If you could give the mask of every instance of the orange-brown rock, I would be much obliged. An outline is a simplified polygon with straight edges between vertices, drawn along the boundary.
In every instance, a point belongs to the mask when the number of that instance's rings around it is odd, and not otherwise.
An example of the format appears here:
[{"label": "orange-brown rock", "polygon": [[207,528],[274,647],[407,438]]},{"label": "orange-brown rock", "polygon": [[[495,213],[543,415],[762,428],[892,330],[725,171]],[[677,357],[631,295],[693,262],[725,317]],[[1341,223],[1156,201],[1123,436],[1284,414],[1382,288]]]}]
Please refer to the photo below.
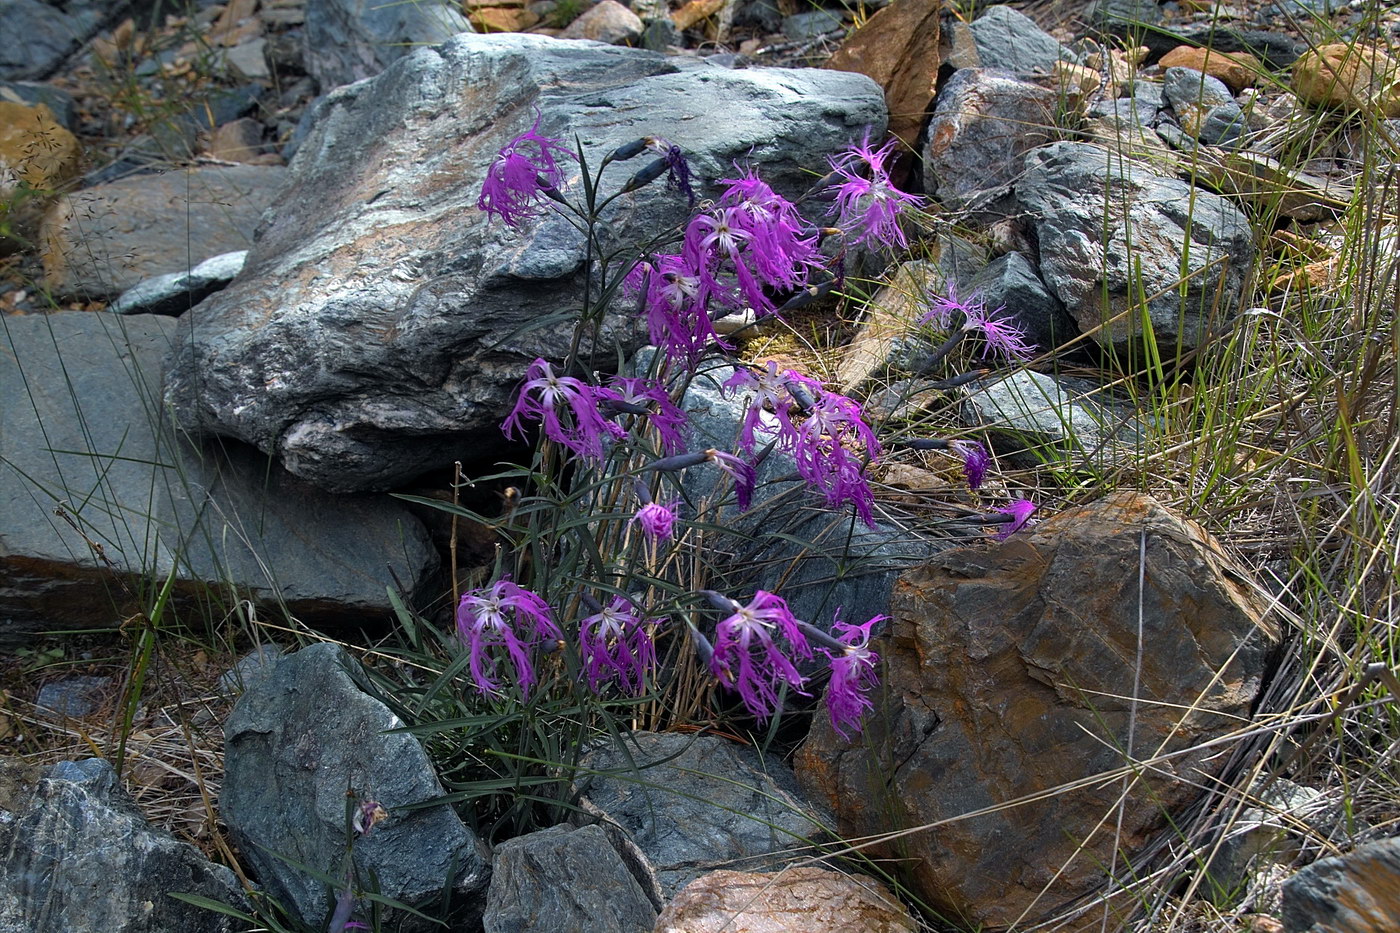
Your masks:
[{"label": "orange-brown rock", "polygon": [[1387,118],[1400,118],[1400,60],[1375,47],[1358,44],[1335,43],[1319,47],[1301,56],[1293,65],[1293,89],[1304,102],[1321,107],[1377,113]]},{"label": "orange-brown rock", "polygon": [[1263,69],[1262,63],[1251,54],[1243,52],[1231,53],[1183,45],[1172,50],[1162,57],[1159,63],[1162,69],[1173,67],[1185,67],[1216,77],[1236,93],[1246,87],[1252,86]]},{"label": "orange-brown rock", "polygon": [[[1063,928],[1099,928],[1108,866],[1122,879],[1135,877],[1130,863],[1222,769],[1230,746],[1204,744],[1246,724],[1275,636],[1261,601],[1208,533],[1149,498],[1129,491],[1063,512],[993,548],[969,547],[948,551],[903,576],[895,588],[889,633],[875,645],[886,665],[884,692],[857,743],[841,741],[822,714],[796,760],[799,779],[810,795],[833,808],[843,838],[930,826],[867,852],[906,864],[919,893],[934,909],[971,927],[1026,929],[1045,919],[1087,908],[1089,915]],[[1131,911],[1131,897],[1109,905]]]},{"label": "orange-brown rock", "polygon": [[712,872],[688,884],[666,907],[656,921],[654,933],[893,933],[913,933],[918,927],[908,912],[882,883],[867,877],[854,877],[828,869],[806,865],[768,874],[725,870]]},{"label": "orange-brown rock", "polygon": [[684,31],[691,28],[703,20],[717,13],[724,5],[724,0],[692,0],[670,15],[678,30]]},{"label": "orange-brown rock", "polygon": [[468,7],[466,14],[473,27],[484,33],[523,31],[532,27],[540,22],[540,17],[521,6]]},{"label": "orange-brown rock", "polygon": [[939,16],[942,6],[941,0],[895,0],[891,4],[876,13],[846,39],[827,62],[826,67],[865,74],[882,86],[890,116],[889,131],[907,147],[912,146],[934,95],[940,63],[939,34]]},{"label": "orange-brown rock", "polygon": [[[33,107],[9,101],[0,101],[0,222],[26,240],[33,235],[52,193],[76,174],[80,159],[80,148],[76,137],[56,121],[48,107],[42,104]],[[4,247],[4,237],[0,237],[0,250]]]}]

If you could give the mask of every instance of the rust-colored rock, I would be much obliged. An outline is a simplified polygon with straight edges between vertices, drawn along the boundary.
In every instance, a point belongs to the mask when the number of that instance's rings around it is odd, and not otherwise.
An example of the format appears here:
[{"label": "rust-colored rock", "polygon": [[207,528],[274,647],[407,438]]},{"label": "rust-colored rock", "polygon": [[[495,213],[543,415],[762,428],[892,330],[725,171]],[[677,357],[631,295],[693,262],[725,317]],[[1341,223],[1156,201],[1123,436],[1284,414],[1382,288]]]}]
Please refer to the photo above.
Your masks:
[{"label": "rust-colored rock", "polygon": [[710,873],[690,883],[670,903],[658,918],[653,933],[888,933],[913,933],[918,927],[908,912],[882,883],[867,877],[855,877],[821,867],[792,867],[776,873],[755,873],[723,870]]},{"label": "rust-colored rock", "polygon": [[[75,175],[80,161],[80,148],[76,137],[56,121],[48,107],[42,104],[33,107],[9,101],[0,101],[0,221],[26,239],[32,236],[52,194]],[[0,236],[0,250],[4,245],[4,238]]]},{"label": "rust-colored rock", "polygon": [[[1128,862],[1219,772],[1227,755],[1203,744],[1245,723],[1275,637],[1261,602],[1207,532],[1143,495],[1128,492],[1064,512],[996,547],[951,550],[905,575],[895,589],[889,635],[877,646],[887,665],[886,695],[857,744],[842,742],[821,714],[795,763],[804,788],[836,811],[840,835],[854,837],[932,825],[868,853],[904,861],[922,895],[935,909],[972,927],[1021,928],[1077,909],[1090,910],[1082,922],[1099,929],[1106,872],[1114,864],[1120,879],[1133,877]],[[1126,896],[1111,906],[1130,913],[1133,901]],[[1124,767],[1151,759],[1151,767]]]},{"label": "rust-colored rock", "polygon": [[539,23],[541,18],[521,6],[512,5],[508,6],[484,6],[467,8],[466,16],[476,30],[484,33],[525,31]]},{"label": "rust-colored rock", "polygon": [[939,17],[942,6],[941,0],[896,0],[879,11],[848,37],[826,63],[828,68],[865,74],[882,86],[890,115],[889,130],[906,148],[912,146],[933,97],[940,64]]},{"label": "rust-colored rock", "polygon": [[1163,56],[1159,63],[1162,69],[1173,67],[1186,67],[1212,76],[1220,80],[1236,93],[1246,87],[1252,86],[1264,67],[1257,58],[1246,52],[1224,52],[1191,46],[1179,46]]},{"label": "rust-colored rock", "polygon": [[1316,106],[1346,110],[1374,112],[1387,118],[1400,118],[1400,61],[1378,48],[1361,44],[1334,43],[1320,47],[1301,56],[1294,64],[1293,89],[1303,101]]},{"label": "rust-colored rock", "polygon": [[1317,860],[1284,883],[1282,890],[1283,933],[1394,933],[1400,919],[1400,839],[1392,837],[1361,846],[1344,855]]},{"label": "rust-colored rock", "polygon": [[692,0],[671,14],[677,29],[683,31],[691,28],[703,20],[717,13],[724,5],[724,0]]}]

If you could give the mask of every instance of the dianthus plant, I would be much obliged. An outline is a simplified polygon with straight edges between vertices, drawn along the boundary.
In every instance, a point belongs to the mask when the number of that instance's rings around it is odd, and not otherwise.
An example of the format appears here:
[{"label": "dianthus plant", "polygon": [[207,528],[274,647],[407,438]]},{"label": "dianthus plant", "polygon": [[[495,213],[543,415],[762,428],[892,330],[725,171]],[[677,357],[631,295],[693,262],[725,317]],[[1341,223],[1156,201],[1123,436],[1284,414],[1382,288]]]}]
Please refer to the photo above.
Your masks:
[{"label": "dianthus plant", "polygon": [[[476,482],[500,486],[505,506],[500,514],[454,507],[494,537],[496,560],[484,582],[462,594],[457,611],[459,670],[474,701],[494,710],[492,724],[514,724],[521,744],[497,752],[513,761],[558,761],[561,775],[600,725],[623,719],[608,706],[626,705],[628,722],[662,726],[716,708],[703,696],[730,696],[759,722],[780,714],[785,695],[806,696],[811,685],[826,682],[830,721],[843,736],[859,733],[878,677],[874,639],[881,615],[860,624],[799,618],[782,594],[759,588],[744,602],[711,590],[696,549],[719,541],[758,495],[759,481],[778,462],[776,481],[796,479],[824,506],[875,527],[877,504],[866,472],[884,450],[857,400],[794,368],[733,362],[723,391],[746,406],[733,444],[699,444],[682,400],[699,367],[734,349],[717,322],[736,311],[755,319],[779,317],[839,286],[847,250],[906,246],[909,215],[921,200],[897,190],[888,172],[892,149],[866,136],[829,160],[830,174],[806,196],[820,201],[821,227],[748,164],[715,179],[696,179],[677,144],[651,135],[614,148],[595,164],[546,131],[547,116],[537,112],[529,128],[509,141],[489,168],[478,207],[515,231],[550,211],[583,236],[582,294],[569,350],[555,359],[532,359],[500,425],[508,438],[536,442],[532,461]],[[682,221],[640,243],[619,243],[613,205],[664,177]],[[624,352],[600,353],[602,339],[629,310],[657,347],[649,367],[627,369]],[[942,448],[964,458],[970,483],[980,484],[988,462],[975,441]],[[993,345],[998,325],[960,305]],[[988,519],[1010,530],[1029,520],[1020,511]],[[483,728],[473,742],[500,744],[502,733]],[[719,693],[693,689],[701,674]],[[555,708],[550,727],[531,725]],[[548,754],[531,743],[555,742]],[[622,363],[622,375],[602,375]]]}]

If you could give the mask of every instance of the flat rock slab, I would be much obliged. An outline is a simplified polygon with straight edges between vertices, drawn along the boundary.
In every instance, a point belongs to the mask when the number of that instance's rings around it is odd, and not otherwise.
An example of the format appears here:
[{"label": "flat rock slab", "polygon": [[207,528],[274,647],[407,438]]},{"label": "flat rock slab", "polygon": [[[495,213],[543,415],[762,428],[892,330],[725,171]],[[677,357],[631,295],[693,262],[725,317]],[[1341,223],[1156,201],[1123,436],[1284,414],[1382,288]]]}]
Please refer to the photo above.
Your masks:
[{"label": "flat rock slab", "polygon": [[196,848],[150,826],[123,789],[108,761],[94,759],[67,761],[45,768],[0,758],[0,851],[5,854],[4,870],[0,872],[0,930],[35,933],[231,933],[245,926],[230,917],[171,898],[173,892],[214,899],[246,913],[250,909],[237,878],[227,867],[213,864]]},{"label": "flat rock slab", "polygon": [[719,867],[770,868],[801,858],[807,842],[821,837],[826,816],[801,798],[790,770],[780,760],[761,758],[756,752],[718,737],[637,732],[629,734],[627,753],[607,745],[586,753],[580,764],[591,774],[579,780],[586,813],[598,814],[605,824],[622,830],[650,860],[663,893],[668,897],[696,878]]},{"label": "flat rock slab", "polygon": [[61,198],[44,217],[41,234],[46,285],[59,295],[95,299],[112,299],[147,278],[186,270],[207,258],[248,248],[263,212],[271,205],[287,174],[282,166],[230,166],[204,166],[150,175],[141,175],[92,187]]},{"label": "flat rock slab", "polygon": [[[877,139],[886,121],[880,88],[863,75],[818,70],[730,69],[635,50],[515,34],[458,36],[437,49],[418,49],[372,80],[340,88],[322,100],[314,125],[290,167],[291,179],[276,214],[261,228],[240,278],[193,310],[189,338],[176,352],[167,394],[183,428],[239,438],[281,458],[290,471],[334,491],[386,488],[473,452],[485,460],[501,445],[500,424],[530,360],[564,356],[582,292],[583,235],[554,213],[511,231],[476,208],[485,171],[500,149],[539,120],[540,134],[583,143],[593,166],[612,148],[645,135],[663,134],[687,152],[702,195],[718,194],[717,179],[735,176],[734,160],[751,160],[777,189],[793,197],[805,190],[828,156],[870,130]],[[623,243],[677,226],[690,212],[686,199],[658,182],[615,201],[606,217]],[[618,298],[603,328],[601,367],[642,336],[632,302]],[[603,195],[617,191],[645,160],[612,166],[603,178]]]},{"label": "flat rock slab", "polygon": [[379,893],[411,905],[439,897],[448,886],[456,897],[482,889],[490,870],[476,837],[445,803],[408,811],[397,809],[419,804],[444,794],[418,738],[405,733],[385,734],[404,725],[383,703],[364,692],[365,674],[340,646],[321,642],[282,660],[265,677],[247,686],[226,723],[225,773],[219,811],[264,888],[312,925],[322,923],[331,906],[325,885],[273,853],[333,876],[339,872],[346,845],[346,792],[352,788],[362,799],[374,799],[390,812],[389,818],[355,842],[353,858],[360,878],[377,877]]},{"label": "flat rock slab", "polygon": [[[912,834],[869,854],[905,860],[919,894],[937,911],[970,927],[1021,928],[1094,904],[1116,859],[1120,879],[1136,877],[1130,861],[1218,774],[1226,756],[1204,743],[1242,727],[1257,696],[1276,635],[1260,600],[1206,531],[1131,491],[1061,513],[991,549],[963,548],[946,552],[900,579],[888,637],[875,645],[885,665],[885,689],[859,743],[846,743],[821,716],[794,762],[804,789],[836,811],[840,836],[850,838],[936,824],[936,831]],[[1097,908],[1066,929],[1099,929],[1103,902]]]},{"label": "flat rock slab", "polygon": [[[128,590],[148,594],[174,571],[177,596],[207,600],[209,588],[234,590],[261,603],[278,604],[311,625],[352,622],[359,616],[386,617],[392,610],[385,590],[398,580],[411,587],[422,586],[438,564],[426,532],[417,519],[386,497],[332,496],[293,478],[247,447],[198,447],[182,441],[162,414],[159,400],[163,361],[180,325],[174,318],[66,312],[4,319],[0,339],[0,485],[0,637],[58,627],[107,626],[130,610]],[[72,523],[54,513],[60,504]]]}]

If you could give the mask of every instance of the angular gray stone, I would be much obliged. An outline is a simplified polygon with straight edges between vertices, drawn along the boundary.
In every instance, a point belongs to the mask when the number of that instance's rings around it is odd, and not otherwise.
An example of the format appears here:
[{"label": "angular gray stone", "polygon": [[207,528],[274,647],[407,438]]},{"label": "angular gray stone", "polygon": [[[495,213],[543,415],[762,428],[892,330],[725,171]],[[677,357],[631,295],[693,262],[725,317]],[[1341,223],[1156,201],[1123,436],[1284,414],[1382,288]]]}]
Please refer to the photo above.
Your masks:
[{"label": "angular gray stone", "polygon": [[[511,231],[476,208],[486,169],[501,147],[532,127],[539,107],[541,134],[568,140],[580,136],[593,164],[615,146],[661,132],[688,152],[700,195],[717,195],[716,180],[733,176],[735,160],[751,160],[776,189],[794,197],[810,186],[810,171],[869,127],[878,135],[885,122],[880,88],[863,75],[820,70],[723,69],[635,50],[515,34],[457,36],[437,50],[419,49],[372,81],[338,89],[318,105],[319,118],[295,157],[280,209],[262,229],[239,280],[195,309],[166,391],[182,425],[193,431],[234,436],[280,457],[291,472],[335,491],[386,488],[475,451],[485,460],[501,442],[500,425],[531,359],[563,357],[573,328],[558,312],[575,307],[581,296],[584,241],[568,222],[553,213]],[[686,200],[657,183],[613,202],[606,219],[625,241],[679,224],[690,212]],[[609,359],[641,338],[632,303],[618,295],[604,323],[602,338]],[[626,162],[605,173],[603,195],[617,191],[636,169]]]},{"label": "angular gray stone", "polygon": [[40,688],[34,705],[41,713],[63,717],[80,718],[90,715],[97,709],[104,697],[112,692],[115,685],[112,677],[84,675],[74,675],[47,682]]},{"label": "angular gray stone", "polygon": [[[628,748],[624,751],[607,745],[586,752],[580,763],[590,774],[577,780],[586,812],[625,832],[653,864],[664,895],[668,898],[706,872],[721,867],[751,870],[774,868],[811,854],[805,843],[821,836],[827,815],[802,799],[789,767],[777,759],[760,757],[755,751],[715,736],[637,732],[627,735]],[[582,813],[574,819],[586,823],[590,818]]]},{"label": "angular gray stone", "polygon": [[232,281],[242,269],[247,257],[247,250],[242,250],[212,257],[201,262],[187,271],[175,272],[145,280],[124,292],[108,306],[107,311],[122,314],[153,314],[178,316]]},{"label": "angular gray stone", "polygon": [[1245,128],[1245,119],[1241,109],[1235,102],[1213,108],[1207,112],[1201,121],[1197,134],[1199,140],[1208,145],[1223,146],[1238,145]]},{"label": "angular gray stone", "polygon": [[482,919],[484,933],[650,933],[659,910],[609,840],[607,831],[596,825],[576,827],[560,825],[511,839],[495,848],[486,909]]},{"label": "angular gray stone", "polygon": [[970,28],[983,67],[1003,70],[1019,74],[1048,73],[1057,60],[1078,62],[1082,57],[1065,47],[1045,32],[1031,19],[1012,7],[1005,5],[995,5],[988,8],[971,24]]},{"label": "angular gray stone", "polygon": [[61,198],[44,218],[41,231],[46,284],[60,295],[110,300],[150,277],[183,271],[206,258],[248,248],[264,211],[271,206],[287,176],[282,166],[202,166],[159,174],[142,175],[93,187]]},{"label": "angular gray stone", "polygon": [[1085,379],[1052,376],[1028,370],[1020,370],[998,379],[980,380],[968,386],[961,408],[962,420],[969,425],[984,428],[1000,452],[1022,465],[1033,466],[1041,462],[1089,463],[1100,468],[1120,461],[1145,443],[1146,425],[1129,403],[1110,398],[1101,387]]},{"label": "angular gray stone", "polygon": [[1171,67],[1163,73],[1163,94],[1168,103],[1178,112],[1191,107],[1198,107],[1204,110],[1235,102],[1234,97],[1227,86],[1219,79],[1191,68]]},{"label": "angular gray stone", "polygon": [[1091,117],[1112,117],[1138,124],[1145,127],[1150,125],[1156,117],[1158,105],[1140,94],[1130,98],[1107,99],[1096,101],[1090,105],[1087,115]]},{"label": "angular gray stone", "polygon": [[0,34],[10,38],[0,44],[0,79],[30,80],[47,78],[60,67],[69,54],[98,30],[109,13],[111,3],[75,1],[59,5],[38,0],[5,0],[0,5]]},{"label": "angular gray stone", "polygon": [[[7,319],[0,337],[0,457],[0,636],[75,626],[105,626],[135,608],[118,580],[143,594],[175,573],[175,598],[207,601],[210,588],[285,609],[309,624],[341,624],[392,613],[385,589],[398,581],[419,588],[436,569],[437,559],[424,528],[409,512],[383,497],[332,497],[286,474],[246,447],[189,444],[163,419],[159,396],[163,360],[181,324],[171,318],[64,312]],[[60,503],[77,528],[53,513]]]},{"label": "angular gray stone", "polygon": [[1080,329],[1102,345],[1124,353],[1139,345],[1143,332],[1137,301],[1143,295],[1158,348],[1167,357],[1199,345],[1212,322],[1223,323],[1236,313],[1244,294],[1255,251],[1253,232],[1245,215],[1224,198],[1196,189],[1177,178],[1164,176],[1098,146],[1060,141],[1028,154],[1025,174],[1015,185],[1017,202],[1035,228],[1040,247],[1040,274],[1051,292],[1062,301]]},{"label": "angular gray stone", "polygon": [[303,64],[307,73],[316,79],[322,92],[381,73],[392,63],[421,47],[438,45],[459,34],[475,32],[470,23],[455,6],[438,0],[414,0],[410,2],[382,2],[378,0],[308,0],[305,11]]},{"label": "angular gray stone", "polygon": [[309,924],[322,924],[332,904],[323,884],[272,853],[336,876],[346,847],[346,790],[380,803],[391,816],[354,844],[353,859],[362,879],[377,875],[379,893],[412,905],[435,899],[449,886],[457,897],[483,888],[490,870],[477,839],[446,803],[408,811],[401,809],[444,794],[418,738],[405,733],[385,734],[404,725],[385,705],[364,691],[365,674],[342,647],[322,642],[284,658],[263,680],[249,686],[233,709],[226,726],[225,772],[219,810],[262,887]]},{"label": "angular gray stone", "polygon": [[235,697],[267,677],[284,656],[281,648],[271,644],[263,644],[248,653],[238,661],[234,667],[220,676],[218,686],[220,692],[227,696]]},{"label": "angular gray stone", "polygon": [[798,40],[814,38],[843,28],[844,23],[841,14],[837,11],[825,9],[817,9],[788,16],[782,20],[781,31],[789,38]]},{"label": "angular gray stone", "polygon": [[150,826],[118,782],[109,762],[96,758],[61,762],[45,768],[0,758],[0,852],[5,853],[4,870],[0,872],[0,930],[27,933],[231,933],[246,926],[219,913],[175,899],[170,894],[188,894],[219,901],[247,913],[250,909],[240,884],[230,869],[210,863],[196,848]]},{"label": "angular gray stone", "polygon": [[985,69],[961,69],[950,78],[938,95],[923,152],[924,189],[951,208],[979,207],[1005,191],[1023,169],[1025,153],[1057,137],[1054,116],[1057,93],[1021,80],[1008,72]]},{"label": "angular gray stone", "polygon": [[1020,253],[1013,251],[1002,255],[973,275],[969,284],[972,291],[980,292],[988,310],[1003,309],[999,316],[1012,321],[1024,331],[1027,339],[1040,353],[1052,350],[1076,336],[1078,332],[1061,302],[1048,291],[1030,260]]},{"label": "angular gray stone", "polygon": [[1392,837],[1360,846],[1345,855],[1321,859],[1304,868],[1283,884],[1282,895],[1282,917],[1284,933],[1387,933],[1396,929],[1396,922],[1400,915],[1400,838]]}]

